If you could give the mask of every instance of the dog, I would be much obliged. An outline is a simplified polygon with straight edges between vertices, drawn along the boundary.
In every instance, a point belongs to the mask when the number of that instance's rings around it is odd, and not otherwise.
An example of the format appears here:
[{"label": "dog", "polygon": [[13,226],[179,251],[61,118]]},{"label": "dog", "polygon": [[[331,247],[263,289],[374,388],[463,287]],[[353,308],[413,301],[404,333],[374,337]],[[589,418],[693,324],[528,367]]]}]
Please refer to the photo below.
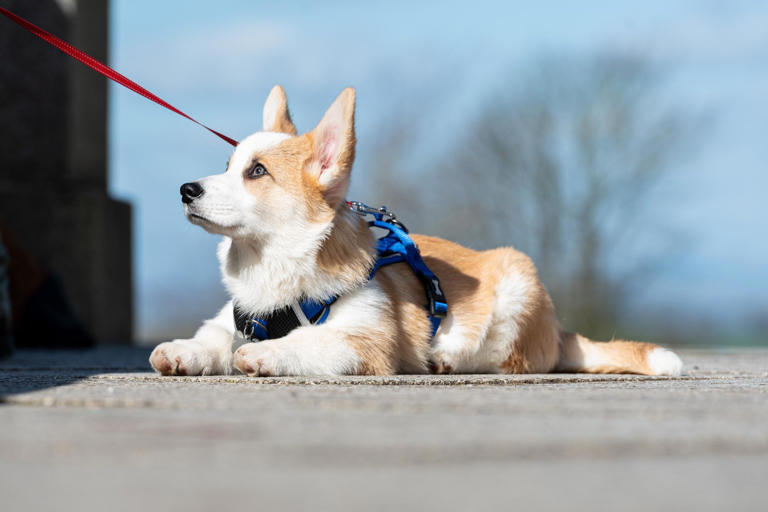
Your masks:
[{"label": "dog", "polygon": [[[290,116],[283,87],[274,86],[263,108],[263,129],[239,143],[229,161],[225,172],[182,185],[181,190],[186,219],[213,234],[223,235],[218,251],[223,281],[232,298],[214,318],[206,321],[191,339],[180,339],[159,344],[150,355],[151,366],[161,375],[205,375],[241,373],[251,376],[438,374],[453,373],[544,373],[555,372],[626,373],[673,376],[681,374],[682,362],[675,353],[654,344],[630,341],[597,342],[561,329],[549,297],[530,258],[509,246],[480,252],[432,236],[412,235],[425,263],[439,277],[449,310],[433,337],[423,286],[406,263],[385,266],[369,279],[376,257],[376,240],[366,221],[348,207],[345,200],[355,153],[355,89],[347,88],[339,95],[312,131],[299,136]],[[337,296],[324,323],[317,325],[303,323],[280,338],[252,343],[237,329],[232,304],[250,315],[266,315],[308,299],[322,300]]]}]

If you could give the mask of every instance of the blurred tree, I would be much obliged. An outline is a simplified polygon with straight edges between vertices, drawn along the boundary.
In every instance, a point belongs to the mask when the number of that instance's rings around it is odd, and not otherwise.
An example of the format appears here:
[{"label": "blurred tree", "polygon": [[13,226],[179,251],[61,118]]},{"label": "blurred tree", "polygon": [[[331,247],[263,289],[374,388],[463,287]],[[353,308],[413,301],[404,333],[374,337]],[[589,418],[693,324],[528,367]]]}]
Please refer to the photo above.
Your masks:
[{"label": "blurred tree", "polygon": [[[389,202],[415,230],[446,237],[478,249],[511,244],[533,257],[566,328],[601,338],[613,336],[633,290],[677,240],[667,228],[642,231],[642,214],[655,205],[648,204],[652,190],[694,149],[700,133],[701,117],[663,105],[661,70],[640,57],[604,55],[590,58],[545,58],[536,62],[520,80],[509,79],[500,91],[476,109],[477,115],[464,120],[461,132],[454,133],[433,163],[420,172],[407,166],[408,146],[420,139],[418,125],[390,126],[380,146],[382,153],[373,158],[376,196]],[[640,235],[645,236],[643,244],[634,243]]]}]

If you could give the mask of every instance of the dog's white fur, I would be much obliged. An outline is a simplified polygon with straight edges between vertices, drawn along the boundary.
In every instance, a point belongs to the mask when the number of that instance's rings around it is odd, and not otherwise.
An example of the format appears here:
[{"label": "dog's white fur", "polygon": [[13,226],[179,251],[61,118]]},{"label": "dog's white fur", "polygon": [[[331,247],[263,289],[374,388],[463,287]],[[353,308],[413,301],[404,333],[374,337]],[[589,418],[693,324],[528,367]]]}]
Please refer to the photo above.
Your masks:
[{"label": "dog's white fur", "polygon": [[[184,207],[188,220],[224,237],[217,250],[225,286],[238,307],[252,314],[265,314],[307,298],[339,297],[324,324],[297,328],[282,339],[249,344],[235,331],[232,300],[191,338],[158,344],[149,359],[154,369],[166,375],[231,374],[235,369],[250,375],[328,375],[432,371],[443,372],[531,372],[552,371],[633,372],[660,375],[679,375],[683,366],[676,354],[652,345],[629,342],[598,343],[562,331],[529,259],[510,248],[478,253],[438,239],[414,236],[428,262],[444,283],[449,302],[449,314],[430,343],[424,306],[417,304],[423,291],[407,269],[383,268],[374,280],[367,281],[367,269],[348,270],[346,253],[332,251],[332,265],[319,264],[329,244],[344,233],[368,231],[356,215],[343,206],[354,150],[354,92],[348,88],[338,97],[313,132],[298,138],[289,117],[284,91],[277,85],[271,92],[263,109],[263,130],[244,139],[233,152],[227,172],[198,180],[204,192]],[[256,160],[270,157],[274,170],[283,174],[255,179],[245,176]],[[370,239],[357,237],[357,258],[367,264],[374,254]]]},{"label": "dog's white fur", "polygon": [[648,355],[648,364],[654,375],[672,376],[676,376],[682,373],[683,364],[680,358],[675,353],[664,348],[659,347],[652,350]]}]

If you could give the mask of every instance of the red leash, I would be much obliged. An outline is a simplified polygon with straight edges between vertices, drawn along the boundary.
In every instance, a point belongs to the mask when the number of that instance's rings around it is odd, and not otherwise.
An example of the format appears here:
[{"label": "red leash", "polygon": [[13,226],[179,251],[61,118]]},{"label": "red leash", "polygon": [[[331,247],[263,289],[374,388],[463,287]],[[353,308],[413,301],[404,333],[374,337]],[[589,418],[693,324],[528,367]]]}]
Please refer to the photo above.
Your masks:
[{"label": "red leash", "polygon": [[232,145],[237,146],[237,141],[201,123],[163,100],[123,75],[66,42],[0,6],[0,13],[35,35],[54,46],[58,49],[106,77],[142,96],[192,121]]}]

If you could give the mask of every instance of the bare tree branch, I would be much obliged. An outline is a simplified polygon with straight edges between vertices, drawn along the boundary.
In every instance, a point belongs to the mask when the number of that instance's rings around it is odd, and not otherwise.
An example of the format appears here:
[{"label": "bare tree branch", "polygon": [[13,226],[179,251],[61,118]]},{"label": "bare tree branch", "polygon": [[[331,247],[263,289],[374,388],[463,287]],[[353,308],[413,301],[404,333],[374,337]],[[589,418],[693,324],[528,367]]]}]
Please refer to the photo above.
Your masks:
[{"label": "bare tree branch", "polygon": [[[506,80],[502,89],[478,110],[477,117],[468,121],[462,144],[446,148],[430,169],[418,177],[433,184],[428,201],[403,179],[385,180],[376,189],[414,204],[435,205],[440,199],[452,205],[438,216],[426,210],[418,216],[429,220],[422,228],[476,248],[513,244],[533,257],[567,327],[594,336],[611,334],[633,291],[664,254],[633,253],[633,234],[642,231],[642,214],[649,206],[648,195],[694,150],[702,132],[700,116],[661,106],[658,92],[663,77],[660,71],[641,58],[616,55],[599,55],[592,58],[547,57],[533,63],[522,80]],[[388,150],[414,139],[414,133],[395,128]],[[379,175],[393,176],[396,156],[388,153],[380,159]],[[622,255],[620,269],[614,269],[617,255]]]}]

